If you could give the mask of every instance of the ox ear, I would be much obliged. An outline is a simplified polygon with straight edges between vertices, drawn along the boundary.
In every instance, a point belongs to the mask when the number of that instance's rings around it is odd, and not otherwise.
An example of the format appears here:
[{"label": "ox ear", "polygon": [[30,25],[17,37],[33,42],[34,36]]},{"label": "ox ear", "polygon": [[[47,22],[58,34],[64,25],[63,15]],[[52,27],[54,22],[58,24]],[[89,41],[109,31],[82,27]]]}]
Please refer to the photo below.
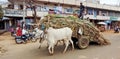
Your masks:
[{"label": "ox ear", "polygon": [[83,33],[83,32],[81,28],[79,28],[78,32],[81,36]]}]

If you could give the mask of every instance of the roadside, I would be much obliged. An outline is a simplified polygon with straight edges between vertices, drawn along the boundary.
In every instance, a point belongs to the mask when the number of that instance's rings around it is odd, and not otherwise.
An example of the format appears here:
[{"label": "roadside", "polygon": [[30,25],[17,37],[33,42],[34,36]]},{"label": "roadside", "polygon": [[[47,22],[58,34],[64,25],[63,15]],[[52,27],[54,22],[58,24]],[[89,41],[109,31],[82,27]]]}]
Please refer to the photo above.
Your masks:
[{"label": "roadside", "polygon": [[47,50],[46,46],[46,42],[45,41],[42,45],[42,48],[40,49],[38,49],[39,45],[39,42],[38,41],[34,43],[31,42],[26,44],[16,44],[14,38],[15,37],[11,37],[9,32],[4,33],[1,37],[0,35],[0,45],[2,45],[5,49],[6,50],[4,54],[3,52],[0,56],[0,59],[49,59],[47,58],[52,59],[74,59],[72,58],[77,59],[119,59],[120,57],[119,58],[120,51],[119,53],[120,45],[119,47],[120,43],[120,41],[119,37],[120,39],[119,34],[120,36],[119,32],[118,34],[114,34],[114,32],[110,31],[106,31],[108,32],[103,32],[104,36],[111,41],[112,44],[111,45],[103,46],[95,45],[91,45],[86,49],[81,49],[83,50],[76,49],[73,51],[72,52],[70,47],[65,54],[60,53],[62,52],[64,47],[60,45],[60,46],[55,47],[55,52],[53,56],[50,56]]},{"label": "roadside", "polygon": [[0,30],[0,35],[1,35],[7,31],[5,30]]}]

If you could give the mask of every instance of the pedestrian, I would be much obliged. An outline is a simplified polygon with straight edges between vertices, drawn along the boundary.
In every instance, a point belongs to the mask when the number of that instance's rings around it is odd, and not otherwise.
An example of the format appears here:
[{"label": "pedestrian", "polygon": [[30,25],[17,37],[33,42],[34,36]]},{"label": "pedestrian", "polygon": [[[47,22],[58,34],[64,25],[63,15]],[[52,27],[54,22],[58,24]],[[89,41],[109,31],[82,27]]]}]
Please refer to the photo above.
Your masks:
[{"label": "pedestrian", "polygon": [[85,7],[84,6],[81,2],[80,4],[80,11],[79,18],[83,19],[83,15]]},{"label": "pedestrian", "polygon": [[16,36],[22,36],[22,29],[19,24],[16,29]]},{"label": "pedestrian", "polygon": [[11,36],[13,36],[14,32],[14,28],[11,26],[10,28]]},{"label": "pedestrian", "polygon": [[117,26],[119,25],[115,26],[114,31],[114,33],[119,33],[119,26]]},{"label": "pedestrian", "polygon": [[17,44],[21,43],[25,43],[24,42],[22,39],[22,29],[19,24],[16,29],[16,35],[15,40]]},{"label": "pedestrian", "polygon": [[22,39],[26,44],[27,42],[27,36],[28,32],[25,28],[25,26],[22,30]]}]

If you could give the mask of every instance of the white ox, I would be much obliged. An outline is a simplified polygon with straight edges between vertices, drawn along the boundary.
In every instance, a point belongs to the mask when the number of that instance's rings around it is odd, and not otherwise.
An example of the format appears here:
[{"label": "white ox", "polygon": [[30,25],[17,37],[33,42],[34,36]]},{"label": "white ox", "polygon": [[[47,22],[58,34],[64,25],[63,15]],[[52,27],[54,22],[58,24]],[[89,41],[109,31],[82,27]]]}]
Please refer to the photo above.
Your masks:
[{"label": "white ox", "polygon": [[71,41],[72,32],[71,28],[65,27],[66,28],[55,29],[51,27],[50,27],[45,31],[47,32],[46,36],[47,38],[46,39],[48,43],[48,50],[50,54],[53,54],[54,52],[54,47],[58,41],[63,40],[65,45],[65,49],[64,49],[63,53],[65,53],[69,45],[69,41],[72,45],[72,50],[74,50],[74,45],[72,39]]}]

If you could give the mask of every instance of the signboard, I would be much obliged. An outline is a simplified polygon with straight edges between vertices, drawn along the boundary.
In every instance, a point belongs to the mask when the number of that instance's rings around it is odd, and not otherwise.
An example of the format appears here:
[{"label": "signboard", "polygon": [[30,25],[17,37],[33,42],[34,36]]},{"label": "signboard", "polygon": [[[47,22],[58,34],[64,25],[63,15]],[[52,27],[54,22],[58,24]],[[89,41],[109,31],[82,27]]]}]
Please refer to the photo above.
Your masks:
[{"label": "signboard", "polygon": [[[23,17],[23,13],[24,15],[23,10],[19,10],[11,9],[5,9],[4,12],[4,16],[8,16],[17,17]],[[25,16],[26,16],[26,15],[25,14]]]},{"label": "signboard", "polygon": [[118,17],[114,17],[112,16],[111,15],[110,20],[114,21],[118,21]]}]

